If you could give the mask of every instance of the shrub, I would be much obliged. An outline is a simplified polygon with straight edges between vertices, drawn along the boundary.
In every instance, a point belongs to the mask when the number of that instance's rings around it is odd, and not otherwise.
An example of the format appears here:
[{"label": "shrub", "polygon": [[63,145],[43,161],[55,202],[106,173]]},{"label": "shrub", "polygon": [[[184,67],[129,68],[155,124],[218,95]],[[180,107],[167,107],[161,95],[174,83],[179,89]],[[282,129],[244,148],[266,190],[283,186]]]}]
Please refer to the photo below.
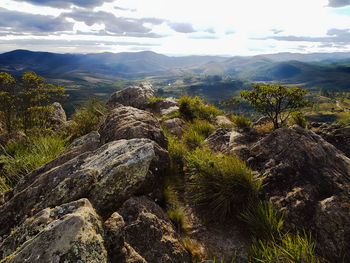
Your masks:
[{"label": "shrub", "polygon": [[283,219],[283,213],[275,210],[273,206],[272,202],[263,203],[262,201],[257,204],[251,204],[249,208],[241,214],[240,218],[247,224],[251,233],[253,237],[263,239],[267,239],[277,237],[281,231],[283,227],[284,220]]},{"label": "shrub", "polygon": [[295,124],[299,125],[300,127],[305,128],[307,127],[307,123],[305,117],[303,113],[299,111],[295,111],[297,112],[292,112],[291,115],[291,123],[292,125]]},{"label": "shrub", "polygon": [[248,256],[249,262],[256,263],[254,262],[265,263],[275,262],[278,263],[289,263],[293,262],[308,263],[319,263],[319,261],[314,254],[316,245],[311,239],[311,235],[307,236],[306,234],[302,235],[298,233],[294,235],[288,233],[280,236],[280,241],[273,240],[266,242],[259,240],[255,240],[252,245],[248,252]]},{"label": "shrub", "polygon": [[183,161],[184,156],[187,152],[187,148],[186,145],[185,145],[179,141],[178,137],[174,135],[167,134],[168,142],[168,151],[171,158],[173,160],[178,163],[182,163]]},{"label": "shrub", "polygon": [[207,121],[203,120],[194,120],[193,123],[190,124],[190,129],[194,130],[195,131],[199,134],[206,138],[211,134],[213,133],[214,129],[212,125]]},{"label": "shrub", "polygon": [[76,138],[82,136],[91,132],[91,131],[98,130],[105,118],[106,114],[106,109],[98,99],[94,98],[89,100],[79,109],[75,113],[72,118],[72,122],[70,128],[73,138]]},{"label": "shrub", "polygon": [[203,100],[196,96],[197,97],[192,98],[188,96],[183,96],[178,99],[179,111],[181,116],[185,119],[191,121],[197,118],[205,119],[206,120],[210,120],[221,114],[221,110],[212,105],[205,105],[204,100]]},{"label": "shrub", "polygon": [[193,129],[187,129],[189,130],[185,131],[182,137],[182,138],[186,145],[190,150],[193,150],[202,145],[205,139],[205,137]]},{"label": "shrub", "polygon": [[0,155],[0,164],[3,166],[0,175],[9,187],[14,187],[22,176],[56,158],[60,153],[64,151],[67,146],[67,142],[60,136],[36,136],[34,137],[30,137],[26,143],[22,141],[9,143],[4,147],[2,147],[2,155]]},{"label": "shrub", "polygon": [[232,116],[231,118],[234,125],[235,126],[239,128],[241,128],[250,127],[252,123],[252,121],[250,119],[243,115],[235,115],[237,116]]},{"label": "shrub", "polygon": [[186,158],[188,169],[190,176],[189,191],[193,202],[197,205],[205,208],[204,214],[209,219],[226,219],[230,216],[234,215],[234,213],[241,212],[246,203],[257,199],[257,195],[261,185],[261,181],[253,178],[252,171],[237,157],[221,155],[212,153],[207,149],[202,149],[198,148],[193,152],[188,154]]}]

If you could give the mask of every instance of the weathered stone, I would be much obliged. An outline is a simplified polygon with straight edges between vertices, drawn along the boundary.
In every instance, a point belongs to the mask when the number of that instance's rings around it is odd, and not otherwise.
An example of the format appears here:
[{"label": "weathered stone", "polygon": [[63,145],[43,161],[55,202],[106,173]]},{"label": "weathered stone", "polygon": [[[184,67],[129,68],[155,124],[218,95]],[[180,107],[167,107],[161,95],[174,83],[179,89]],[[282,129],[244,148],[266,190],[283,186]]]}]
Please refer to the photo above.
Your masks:
[{"label": "weathered stone", "polygon": [[146,197],[133,197],[124,203],[118,213],[123,216],[125,223],[125,241],[140,255],[148,262],[156,263],[165,262],[191,262],[191,257],[189,254],[180,242],[174,228],[169,219],[158,205]]},{"label": "weathered stone", "polygon": [[225,116],[219,115],[221,116],[217,116],[215,119],[216,124],[224,127],[225,128],[232,128],[233,126],[233,124],[231,120],[230,120]]},{"label": "weathered stone", "polygon": [[56,128],[63,125],[67,120],[65,111],[64,110],[61,104],[57,102],[55,102],[50,106],[52,106],[52,110],[50,110],[47,117],[48,125],[51,127]]},{"label": "weathered stone", "polygon": [[166,98],[162,100],[155,103],[149,107],[148,108],[152,113],[158,116],[165,116],[170,115],[179,110],[176,99],[171,97],[170,98]]},{"label": "weathered stone", "polygon": [[168,144],[167,139],[164,135],[159,123],[157,119],[151,113],[131,107],[125,106],[121,106],[111,111],[111,112],[107,117],[104,123],[100,128],[101,140],[101,144],[121,139],[143,138],[147,138],[153,140],[163,148],[166,149]]},{"label": "weathered stone", "polygon": [[331,124],[323,123],[312,122],[309,126],[315,133],[319,135],[327,141],[332,144],[338,149],[342,151],[346,156],[350,158],[350,126],[343,127],[343,126],[335,124]]},{"label": "weathered stone", "polygon": [[175,135],[180,137],[181,136],[182,136],[184,128],[186,124],[185,121],[179,118],[171,118],[173,119],[169,119],[162,121],[162,124],[166,130]]},{"label": "weathered stone", "polygon": [[123,202],[134,194],[139,192],[147,194],[154,190],[145,187],[147,180],[148,171],[151,161],[154,157],[154,148],[152,143],[144,139],[133,139],[131,140],[121,140],[108,143],[94,151],[83,153],[68,161],[55,167],[51,167],[51,169],[32,177],[15,190],[13,196],[4,204],[0,208],[0,236],[9,233],[11,228],[23,222],[25,218],[34,214],[46,207],[50,207],[73,201],[87,196],[98,212],[104,215],[110,211],[115,211]]},{"label": "weathered stone", "polygon": [[146,104],[150,98],[154,96],[154,92],[152,88],[152,85],[147,83],[143,83],[138,86],[131,86],[123,90],[114,93],[111,97],[107,103],[107,107],[111,109],[124,105],[125,106],[129,106],[141,109],[144,109]]},{"label": "weathered stone", "polygon": [[225,129],[219,128],[213,133],[205,140],[204,145],[205,146],[215,151],[219,151],[225,153],[228,151],[229,144],[230,140],[231,133],[230,131]]},{"label": "weathered stone", "polygon": [[[304,228],[308,231],[312,231],[318,243],[318,252],[332,262],[337,262],[338,256],[350,249],[350,224],[349,209],[344,206],[350,202],[350,160],[333,146],[311,131],[294,126],[287,129],[278,129],[252,146],[250,150],[253,160],[249,163],[259,171],[265,185],[262,190],[266,199],[274,202],[280,209],[285,211],[287,226],[293,229]],[[345,261],[350,260],[347,254]]]},{"label": "weathered stone", "polygon": [[100,263],[107,262],[107,253],[102,239],[103,231],[98,217],[87,198],[76,201],[53,208],[47,208],[41,211],[32,217],[28,218],[22,225],[12,231],[10,235],[0,244],[0,254],[4,260],[2,262],[6,263],[15,262],[21,263],[26,262],[92,262]]}]

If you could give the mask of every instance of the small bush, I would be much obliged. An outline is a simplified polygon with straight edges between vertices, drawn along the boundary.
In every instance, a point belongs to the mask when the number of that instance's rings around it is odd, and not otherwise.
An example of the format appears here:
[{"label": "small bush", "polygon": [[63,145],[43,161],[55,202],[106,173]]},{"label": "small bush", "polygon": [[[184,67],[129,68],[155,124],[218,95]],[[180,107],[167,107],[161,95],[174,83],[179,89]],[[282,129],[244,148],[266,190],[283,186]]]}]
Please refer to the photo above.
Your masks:
[{"label": "small bush", "polygon": [[203,100],[196,96],[197,97],[192,98],[188,96],[183,96],[178,99],[179,110],[181,117],[182,117],[186,120],[192,121],[193,120],[197,118],[208,120],[210,120],[214,118],[222,113],[221,110],[220,110],[213,105],[205,105],[204,100]]},{"label": "small bush", "polygon": [[211,134],[213,133],[214,129],[212,125],[207,121],[203,120],[194,120],[193,123],[190,124],[190,129],[194,130],[195,131],[199,134],[206,138]]},{"label": "small bush", "polygon": [[182,139],[186,145],[190,150],[193,150],[202,145],[205,139],[206,138],[195,130],[191,129],[187,129],[189,130],[185,131],[182,137]]},{"label": "small bush", "polygon": [[38,137],[29,137],[27,142],[19,141],[21,142],[13,142],[8,144],[4,147],[2,147],[0,158],[0,164],[3,166],[0,175],[9,187],[14,187],[17,183],[24,175],[37,168],[56,158],[59,154],[65,150],[67,146],[67,142],[59,136],[40,136]]},{"label": "small bush", "polygon": [[171,158],[173,160],[178,163],[182,163],[183,161],[183,159],[188,150],[187,149],[186,145],[185,145],[181,142],[179,140],[177,136],[168,134],[167,136],[168,140],[168,151]]},{"label": "small bush", "polygon": [[79,109],[75,113],[72,118],[72,122],[70,126],[71,133],[72,138],[77,138],[86,134],[90,133],[91,131],[98,130],[104,120],[106,116],[106,109],[98,99],[93,98],[89,100]]},{"label": "small bush", "polygon": [[252,121],[250,119],[243,115],[235,115],[237,116],[232,116],[232,118],[231,118],[233,123],[235,127],[242,128],[250,127],[252,123]]},{"label": "small bush", "polygon": [[248,256],[249,262],[255,263],[269,263],[273,262],[280,263],[305,263],[319,263],[320,261],[316,258],[315,253],[315,249],[316,245],[311,239],[311,235],[307,236],[306,234],[302,235],[298,233],[294,235],[287,233],[288,234],[281,235],[278,241],[274,240],[265,242],[260,240],[254,240],[252,246],[248,252]]},{"label": "small bush", "polygon": [[260,201],[257,205],[253,204],[245,211],[240,216],[241,220],[245,222],[248,226],[252,236],[256,238],[264,239],[268,239],[277,237],[281,231],[283,227],[284,220],[283,219],[283,213],[275,210],[271,202],[264,203]]},{"label": "small bush", "polygon": [[257,199],[257,195],[261,185],[261,181],[253,178],[252,171],[237,157],[221,155],[212,153],[207,149],[203,149],[197,148],[194,152],[187,154],[186,159],[190,178],[189,189],[192,201],[197,205],[204,208],[204,214],[210,219],[226,219],[235,214],[242,211],[247,202]]},{"label": "small bush", "polygon": [[169,218],[175,225],[179,232],[180,231],[182,233],[188,233],[190,228],[187,220],[187,216],[185,210],[181,207],[177,207],[177,208],[169,210],[167,213],[169,217]]},{"label": "small bush", "polygon": [[306,119],[303,113],[299,111],[295,112],[292,112],[291,117],[291,123],[292,125],[295,124],[299,125],[300,127],[305,128],[307,127],[307,124]]}]

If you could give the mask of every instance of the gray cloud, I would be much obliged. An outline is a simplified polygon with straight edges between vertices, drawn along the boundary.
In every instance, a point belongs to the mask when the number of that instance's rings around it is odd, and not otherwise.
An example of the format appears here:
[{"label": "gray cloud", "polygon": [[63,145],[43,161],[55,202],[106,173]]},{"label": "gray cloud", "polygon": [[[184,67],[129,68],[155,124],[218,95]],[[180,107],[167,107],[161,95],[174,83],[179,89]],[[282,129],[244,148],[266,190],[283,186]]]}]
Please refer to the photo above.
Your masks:
[{"label": "gray cloud", "polygon": [[52,32],[69,31],[73,29],[73,23],[68,22],[62,17],[58,17],[39,15],[34,15],[20,12],[16,11],[11,11],[0,7],[0,30],[6,31],[10,33],[38,33],[40,34]]},{"label": "gray cloud", "polygon": [[153,24],[157,24],[162,22],[162,20],[153,18],[135,19],[121,17],[117,17],[110,13],[102,11],[96,12],[91,11],[83,9],[75,9],[71,12],[62,14],[61,17],[68,17],[80,22],[84,22],[86,25],[91,26],[96,23],[105,25],[105,34],[112,34],[129,36],[142,37],[149,37],[156,38],[154,37],[161,37],[151,32],[151,29],[144,26],[143,23],[148,22]]},{"label": "gray cloud", "polygon": [[350,42],[350,29],[331,29],[327,31],[327,36],[323,37],[314,37],[300,36],[302,37],[296,36],[271,36],[264,38],[260,38],[256,40],[272,39],[282,41],[288,41],[307,42],[311,42],[332,43],[337,44],[348,45]]},{"label": "gray cloud", "polygon": [[81,7],[90,8],[98,6],[100,6],[105,2],[112,2],[113,0],[63,0],[16,0],[14,1],[22,2],[26,2],[37,5],[47,6],[59,8],[68,8],[72,5],[75,5]]},{"label": "gray cloud", "polygon": [[342,7],[350,5],[350,0],[329,0],[329,2],[328,6],[333,7]]},{"label": "gray cloud", "polygon": [[171,28],[177,32],[184,33],[191,33],[196,32],[193,28],[191,24],[187,23],[168,23],[168,24],[170,27]]}]

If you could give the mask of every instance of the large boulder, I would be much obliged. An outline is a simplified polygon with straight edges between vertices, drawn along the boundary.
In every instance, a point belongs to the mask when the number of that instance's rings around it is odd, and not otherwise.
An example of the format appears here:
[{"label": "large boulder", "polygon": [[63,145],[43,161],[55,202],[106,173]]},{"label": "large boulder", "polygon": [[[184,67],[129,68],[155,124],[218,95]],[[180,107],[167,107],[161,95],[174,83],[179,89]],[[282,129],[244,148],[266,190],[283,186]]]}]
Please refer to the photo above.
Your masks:
[{"label": "large boulder", "polygon": [[12,231],[11,234],[0,243],[0,256],[4,263],[9,263],[36,262],[40,263],[53,262],[83,262],[100,263],[107,262],[107,252],[104,246],[102,225],[98,217],[90,203],[87,199],[80,199],[80,200],[58,206],[54,208],[46,208],[33,216],[28,218],[19,226]]},{"label": "large boulder", "polygon": [[141,109],[144,109],[149,99],[154,96],[154,92],[152,88],[152,85],[147,83],[143,83],[138,86],[131,86],[123,90],[113,93],[111,97],[107,103],[107,107],[111,109],[124,105],[125,106],[129,106]]},{"label": "large boulder", "polygon": [[9,233],[11,228],[22,223],[28,217],[33,215],[42,209],[73,201],[82,198],[88,198],[99,213],[103,216],[107,215],[110,211],[114,211],[127,199],[136,194],[147,194],[152,192],[156,189],[144,187],[148,184],[148,172],[151,161],[154,157],[154,146],[149,140],[141,139],[133,139],[131,140],[121,140],[108,143],[95,150],[85,152],[69,160],[61,161],[54,160],[46,166],[51,169],[39,168],[41,172],[35,171],[15,188],[12,194],[4,204],[0,206],[0,237]]},{"label": "large boulder", "polygon": [[258,170],[263,181],[263,195],[265,199],[273,202],[278,207],[285,212],[289,228],[296,230],[302,228],[312,232],[318,243],[318,253],[332,262],[338,262],[341,257],[345,257],[345,263],[350,261],[349,254],[345,255],[350,249],[350,220],[348,203],[350,203],[350,159],[332,145],[313,132],[296,126],[286,129],[278,129],[252,146],[250,150],[251,159],[250,164]]},{"label": "large boulder", "polygon": [[118,212],[123,218],[125,222],[124,230],[125,232],[125,241],[140,255],[148,262],[156,263],[169,262],[180,263],[187,262],[191,262],[191,257],[179,240],[179,236],[177,235],[173,225],[167,216],[159,206],[151,200],[144,196],[142,197],[133,197],[125,202]]},{"label": "large boulder", "polygon": [[322,137],[327,141],[343,152],[346,156],[350,158],[350,126],[344,126],[337,124],[333,124],[321,123],[313,122],[311,123],[310,124],[310,128],[317,134],[318,134]]},{"label": "large boulder", "polygon": [[47,118],[48,123],[50,127],[56,128],[61,126],[66,123],[67,119],[66,114],[61,104],[57,102],[55,102],[51,105],[52,109],[52,110],[49,111]]}]

